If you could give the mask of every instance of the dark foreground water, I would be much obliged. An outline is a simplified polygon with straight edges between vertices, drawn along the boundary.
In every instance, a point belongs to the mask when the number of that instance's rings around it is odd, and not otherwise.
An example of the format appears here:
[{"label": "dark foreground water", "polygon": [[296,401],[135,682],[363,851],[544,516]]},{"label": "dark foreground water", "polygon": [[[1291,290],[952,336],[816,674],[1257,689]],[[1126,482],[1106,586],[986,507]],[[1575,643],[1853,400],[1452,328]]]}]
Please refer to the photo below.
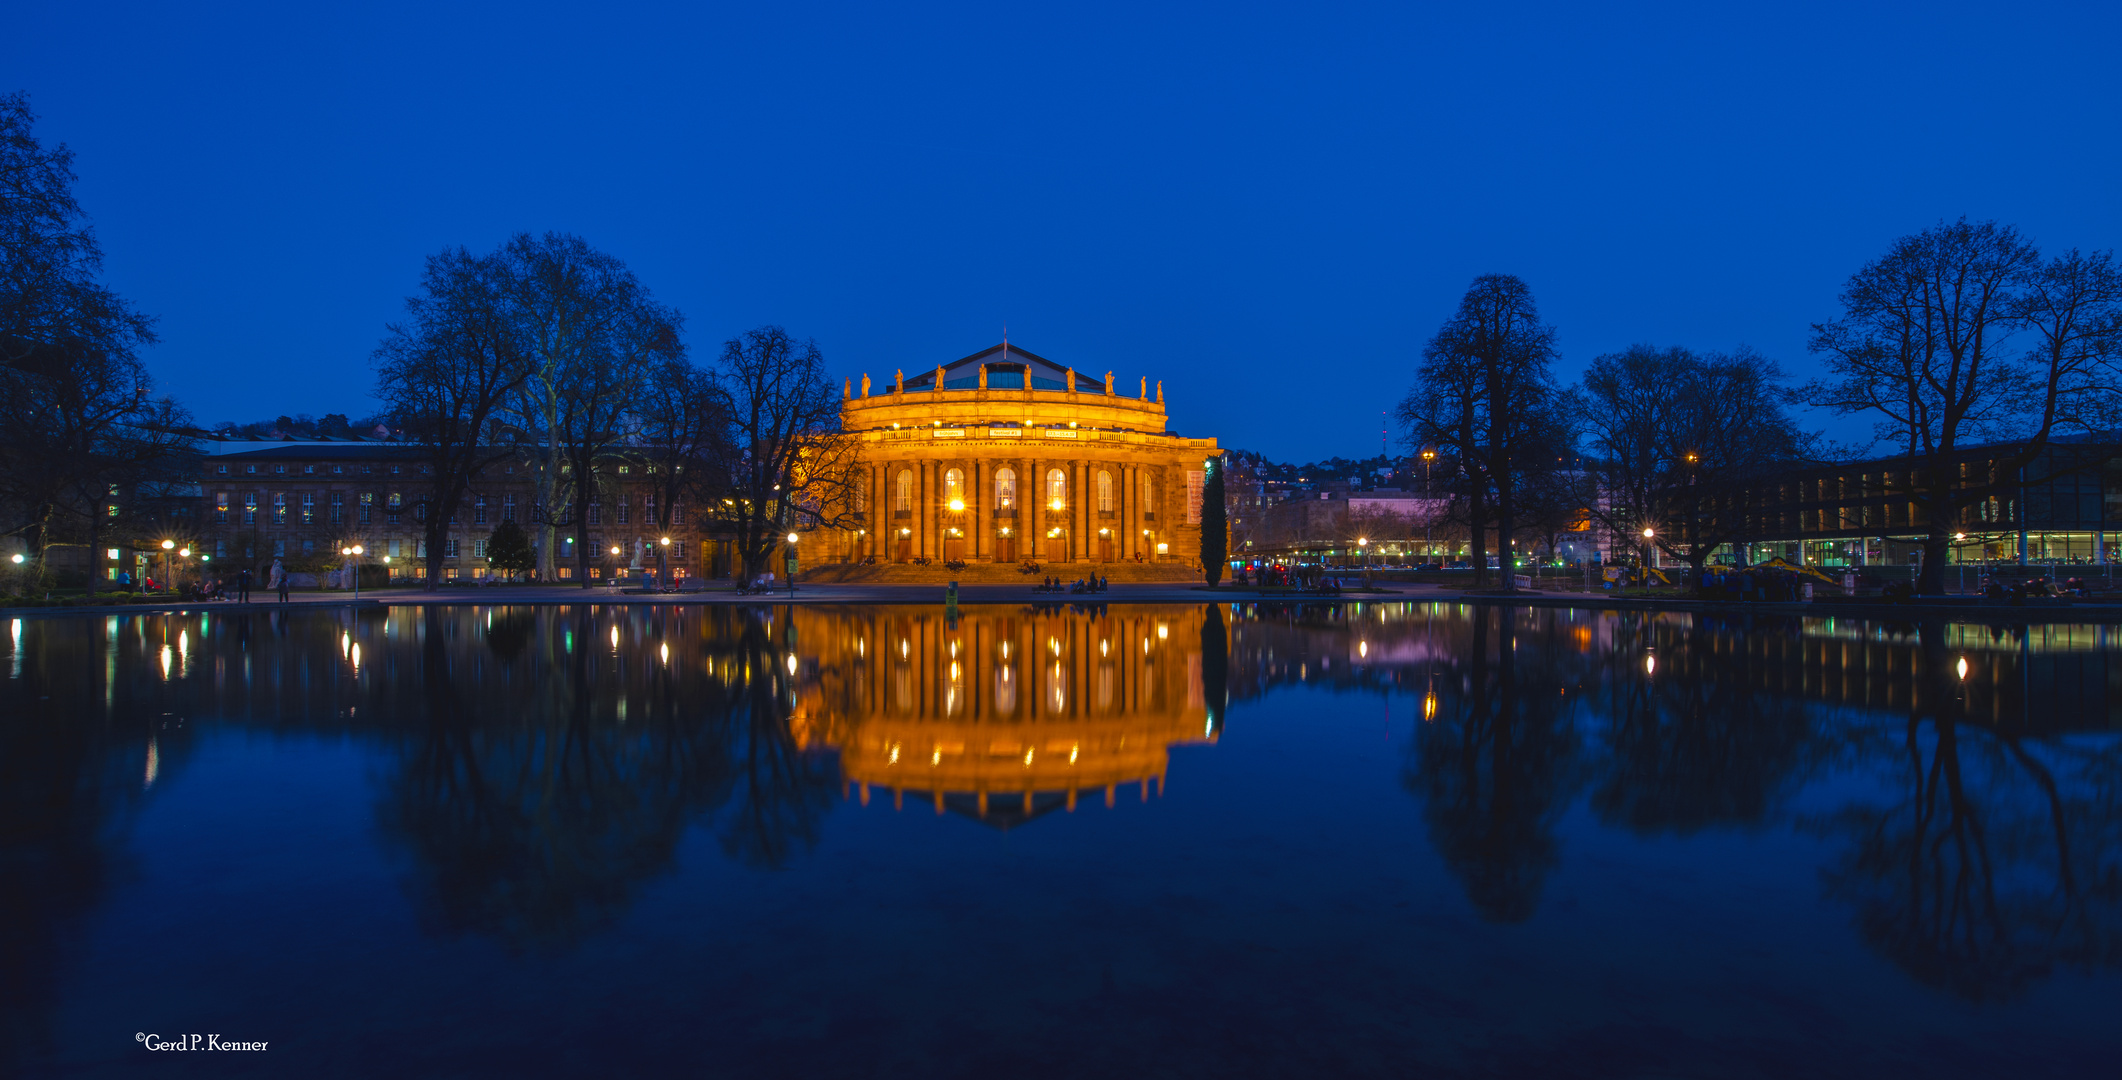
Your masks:
[{"label": "dark foreground water", "polygon": [[[0,731],[0,1071],[39,1075],[1024,1077],[1029,1076],[2116,1076],[2122,1062],[2122,673],[2105,628],[1914,625],[1388,604],[1067,609],[793,608],[484,607],[25,619],[8,625]],[[208,1036],[267,1048],[211,1051]]]}]

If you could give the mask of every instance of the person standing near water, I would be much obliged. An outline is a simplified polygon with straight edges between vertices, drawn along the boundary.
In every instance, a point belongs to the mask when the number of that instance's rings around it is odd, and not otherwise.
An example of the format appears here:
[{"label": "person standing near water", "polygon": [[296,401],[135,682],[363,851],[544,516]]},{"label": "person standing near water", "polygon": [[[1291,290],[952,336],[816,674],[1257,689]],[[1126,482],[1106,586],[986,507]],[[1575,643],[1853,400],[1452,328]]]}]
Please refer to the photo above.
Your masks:
[{"label": "person standing near water", "polygon": [[238,600],[246,605],[249,601],[249,593],[253,576],[251,568],[245,566],[237,575]]}]

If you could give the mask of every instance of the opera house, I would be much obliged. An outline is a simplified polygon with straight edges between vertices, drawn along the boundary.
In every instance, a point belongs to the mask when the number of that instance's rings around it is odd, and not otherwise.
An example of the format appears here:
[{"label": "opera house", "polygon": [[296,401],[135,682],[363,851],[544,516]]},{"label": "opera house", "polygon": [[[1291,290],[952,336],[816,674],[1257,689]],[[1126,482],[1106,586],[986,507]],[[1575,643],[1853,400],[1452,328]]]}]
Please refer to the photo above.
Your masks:
[{"label": "opera house", "polygon": [[1136,396],[1119,393],[1110,371],[1095,379],[1005,343],[909,378],[896,372],[890,387],[873,393],[870,377],[844,387],[843,429],[860,440],[860,527],[842,541],[852,561],[883,564],[923,562],[1085,564],[1084,571],[1105,574],[1123,567],[1192,567],[1198,560],[1204,462],[1221,453],[1214,438],[1183,437],[1168,430],[1162,384],[1142,379]]}]

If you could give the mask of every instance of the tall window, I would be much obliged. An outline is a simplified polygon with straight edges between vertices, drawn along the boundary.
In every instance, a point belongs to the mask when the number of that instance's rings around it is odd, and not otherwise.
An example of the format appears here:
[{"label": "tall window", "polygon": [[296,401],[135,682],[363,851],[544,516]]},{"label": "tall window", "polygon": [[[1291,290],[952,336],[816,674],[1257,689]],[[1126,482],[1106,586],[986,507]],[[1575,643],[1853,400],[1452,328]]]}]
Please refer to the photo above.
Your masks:
[{"label": "tall window", "polygon": [[1143,476],[1141,507],[1142,513],[1146,516],[1153,516],[1155,511],[1155,487],[1153,477],[1146,472]]},{"label": "tall window", "polygon": [[272,504],[272,525],[285,525],[287,510],[285,493],[274,493]]},{"label": "tall window", "polygon": [[400,514],[403,503],[401,492],[391,492],[387,494],[386,505],[386,524],[398,524],[400,520]]},{"label": "tall window", "polygon": [[953,468],[946,471],[945,478],[945,507],[953,511],[962,511],[965,507],[964,473],[959,469]]},{"label": "tall window", "polygon": [[587,525],[601,525],[601,504],[595,501],[588,503],[587,514]]},{"label": "tall window", "polygon": [[358,495],[358,520],[360,524],[367,525],[371,523],[374,498],[374,492],[363,492]]},{"label": "tall window", "polygon": [[1058,467],[1047,472],[1046,493],[1048,509],[1057,510],[1065,508],[1067,497],[1067,482],[1066,473]]},{"label": "tall window", "polygon": [[996,470],[995,479],[996,509],[1001,510],[1014,509],[1016,498],[1016,476],[1012,469],[1006,467]]},{"label": "tall window", "polygon": [[514,522],[516,518],[515,495],[511,493],[503,495],[502,506],[502,521],[507,522]]},{"label": "tall window", "polygon": [[221,492],[216,494],[216,522],[227,522],[228,512],[230,508],[230,497],[228,492]]},{"label": "tall window", "polygon": [[[628,497],[621,495],[614,500],[617,511],[617,523],[622,525],[629,523],[629,515],[630,505]],[[626,467],[622,466],[620,470],[624,471]]]},{"label": "tall window", "polygon": [[1097,474],[1096,485],[1097,510],[1101,513],[1111,513],[1113,509],[1113,482],[1111,473],[1101,469]]},{"label": "tall window", "polygon": [[644,496],[644,510],[643,514],[644,524],[654,526],[657,521],[654,495],[652,493]]},{"label": "tall window", "polygon": [[259,495],[253,492],[244,494],[243,524],[256,524]]},{"label": "tall window", "polygon": [[911,513],[913,476],[910,470],[902,470],[897,474],[894,507],[894,511],[898,513]]},{"label": "tall window", "polygon": [[473,497],[474,502],[473,513],[473,523],[479,525],[487,524],[487,509],[485,495],[476,493]]},{"label": "tall window", "polygon": [[343,520],[343,493],[334,491],[329,495],[329,523],[335,525],[341,524]]},{"label": "tall window", "polygon": [[301,500],[300,519],[302,524],[309,525],[314,523],[315,509],[314,511],[315,500],[314,493],[302,493]]}]

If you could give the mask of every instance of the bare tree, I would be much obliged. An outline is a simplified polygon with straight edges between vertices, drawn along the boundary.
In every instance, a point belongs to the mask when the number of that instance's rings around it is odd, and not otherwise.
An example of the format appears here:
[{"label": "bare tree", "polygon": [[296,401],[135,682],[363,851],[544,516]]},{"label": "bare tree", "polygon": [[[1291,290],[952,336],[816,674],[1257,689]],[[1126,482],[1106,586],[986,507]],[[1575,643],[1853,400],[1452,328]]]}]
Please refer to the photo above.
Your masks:
[{"label": "bare tree", "polygon": [[[624,309],[606,327],[591,350],[562,364],[556,384],[563,390],[557,416],[557,446],[572,505],[567,516],[579,528],[587,524],[589,506],[607,493],[623,498],[631,496],[618,490],[604,470],[608,464],[623,463],[641,421],[637,415],[654,369],[684,358],[681,315],[652,301],[638,286],[623,297]],[[576,576],[582,588],[591,588],[588,567],[592,554],[586,538],[575,546]]]},{"label": "bare tree", "polygon": [[422,295],[407,298],[407,321],[390,325],[373,358],[378,372],[377,394],[407,438],[421,447],[429,490],[420,507],[426,550],[426,589],[438,589],[451,521],[467,491],[483,469],[517,453],[499,420],[505,405],[531,372],[508,270],[499,258],[474,256],[460,247],[428,258],[422,280]]},{"label": "bare tree", "polygon": [[1582,504],[1591,515],[1616,533],[1634,537],[1649,529],[1656,548],[1688,563],[1698,579],[1714,549],[1755,534],[1759,526],[1738,492],[1778,471],[1814,458],[1814,440],[1802,433],[1782,408],[1778,366],[1743,347],[1730,354],[1699,355],[1686,349],[1636,345],[1622,352],[1599,356],[1588,367],[1578,399],[1594,458],[1583,475]]},{"label": "bare tree", "polygon": [[719,374],[730,401],[722,472],[730,492],[712,512],[732,535],[746,581],[765,571],[767,558],[788,531],[801,525],[838,525],[847,514],[855,451],[854,442],[840,431],[840,393],[825,372],[823,358],[814,341],[796,341],[780,326],[763,326],[725,343]]},{"label": "bare tree", "polygon": [[[608,415],[571,397],[587,382],[601,393],[607,380],[589,370],[610,360],[613,336],[628,333],[627,324],[641,320],[640,305],[648,300],[646,291],[623,262],[571,234],[547,233],[541,237],[519,232],[506,243],[496,257],[507,267],[509,290],[531,372],[510,402],[509,413],[534,448],[528,459],[534,478],[540,578],[553,578],[556,527],[581,527],[580,509],[594,499],[594,492],[571,491],[571,479],[590,480],[591,476],[569,465],[577,457],[585,420],[612,426]],[[582,566],[586,543],[578,544],[577,573],[589,587]]]},{"label": "bare tree", "polygon": [[[1814,326],[1812,349],[1824,356],[1830,375],[1801,389],[1799,400],[1843,414],[1873,414],[1877,438],[1904,448],[1910,461],[1908,492],[1925,516],[1924,555],[1916,587],[1923,593],[1942,592],[1946,556],[1964,508],[1988,497],[2038,458],[2056,432],[2084,426],[2093,407],[2113,399],[2104,372],[2114,353],[2118,289],[2109,256],[2072,253],[2044,265],[2035,247],[2010,227],[1962,220],[1896,240],[1886,255],[1856,272],[1842,292],[1842,318]],[[1962,479],[1957,451],[1976,443],[2016,439],[2016,448],[1997,456],[1990,476]]]},{"label": "bare tree", "polygon": [[139,313],[99,281],[102,251],[73,194],[72,153],[62,144],[47,148],[33,134],[35,119],[25,95],[0,95],[0,535],[22,536],[42,571],[46,547],[65,538],[96,545],[105,531],[122,525],[141,484],[173,464],[172,454],[190,448],[189,417],[173,401],[150,398],[150,381],[134,350],[155,342],[152,319]]},{"label": "bare tree", "polygon": [[[639,430],[629,456],[644,466],[654,514],[650,521],[661,533],[683,523],[689,505],[697,518],[712,519],[712,508],[726,495],[729,485],[716,466],[729,459],[730,409],[729,397],[712,372],[700,369],[681,357],[671,357],[656,365],[644,386],[635,415]],[[667,580],[667,555],[659,544],[659,580]]]},{"label": "bare tree", "polygon": [[1510,275],[1485,275],[1475,280],[1453,315],[1426,346],[1416,386],[1400,410],[1414,443],[1449,445],[1468,472],[1476,583],[1486,583],[1486,561],[1482,537],[1483,514],[1492,493],[1505,592],[1515,591],[1514,577],[1509,573],[1508,539],[1514,532],[1517,482],[1523,469],[1538,462],[1536,446],[1552,423],[1546,409],[1554,392],[1550,371],[1555,354],[1553,328],[1541,322],[1531,292],[1522,280]]}]

